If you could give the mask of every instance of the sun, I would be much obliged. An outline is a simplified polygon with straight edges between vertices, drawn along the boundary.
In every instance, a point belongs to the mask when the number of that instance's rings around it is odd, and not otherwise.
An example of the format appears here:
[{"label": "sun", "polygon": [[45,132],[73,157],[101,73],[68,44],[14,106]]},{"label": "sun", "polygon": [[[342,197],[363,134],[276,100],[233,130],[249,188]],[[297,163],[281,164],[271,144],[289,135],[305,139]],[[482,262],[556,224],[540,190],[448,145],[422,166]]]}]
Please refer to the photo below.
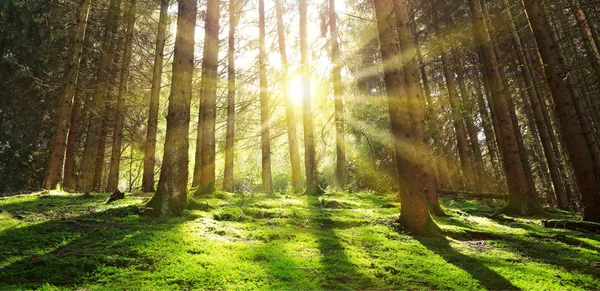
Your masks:
[{"label": "sun", "polygon": [[293,75],[288,82],[288,95],[294,106],[301,106],[303,101],[305,87],[303,83],[302,78],[300,75]]}]

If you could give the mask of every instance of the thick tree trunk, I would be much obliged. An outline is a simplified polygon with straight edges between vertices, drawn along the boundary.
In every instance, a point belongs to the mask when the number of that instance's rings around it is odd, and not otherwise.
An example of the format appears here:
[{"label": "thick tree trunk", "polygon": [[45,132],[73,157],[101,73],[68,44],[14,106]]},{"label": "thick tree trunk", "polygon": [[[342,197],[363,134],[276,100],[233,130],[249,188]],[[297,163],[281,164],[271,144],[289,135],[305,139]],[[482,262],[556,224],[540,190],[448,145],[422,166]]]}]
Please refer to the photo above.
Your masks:
[{"label": "thick tree trunk", "polygon": [[518,139],[515,135],[514,125],[511,117],[509,99],[506,91],[502,83],[496,55],[493,48],[490,36],[479,0],[469,0],[469,4],[476,41],[482,57],[484,65],[483,72],[488,84],[493,105],[493,109],[496,113],[499,146],[502,153],[507,180],[509,195],[508,203],[504,210],[505,212],[514,214],[527,215],[538,213],[542,210],[536,200],[528,185],[519,151]]},{"label": "thick tree trunk", "polygon": [[86,140],[82,157],[81,168],[77,183],[77,190],[85,192],[90,192],[94,190],[94,182],[96,159],[101,139],[101,133],[103,121],[103,117],[101,113],[106,100],[109,88],[110,68],[112,64],[116,46],[116,42],[113,38],[117,31],[121,4],[122,0],[111,0],[106,20],[106,29],[104,32],[102,43],[102,52],[99,63],[95,86],[95,90],[89,105],[90,116],[88,124]]},{"label": "thick tree trunk", "polygon": [[155,215],[163,215],[168,214],[181,215],[186,206],[188,198],[187,186],[188,180],[188,163],[190,108],[192,89],[192,80],[194,61],[194,40],[197,11],[197,0],[179,0],[179,5],[172,74],[171,91],[169,99],[165,145],[160,177],[156,193],[148,203]]},{"label": "thick tree trunk", "polygon": [[437,192],[434,181],[434,171],[430,149],[427,143],[427,138],[425,134],[425,113],[422,105],[425,98],[421,95],[419,71],[418,67],[417,50],[413,37],[410,22],[408,1],[403,0],[395,3],[394,12],[396,20],[400,52],[399,53],[400,59],[403,65],[406,95],[410,122],[410,134],[416,173],[413,173],[415,180],[411,183],[418,183],[418,188],[427,198],[431,211],[437,215],[444,215],[443,211],[440,206],[437,197]]},{"label": "thick tree trunk", "polygon": [[555,49],[557,43],[553,36],[547,19],[538,0],[523,0],[524,5],[528,16],[544,63],[549,65],[544,68],[561,130],[569,155],[570,160],[576,177],[577,185],[582,197],[583,215],[584,220],[600,222],[600,204],[598,179],[591,158],[573,103],[573,98],[569,93],[567,86],[563,80],[568,74],[565,60]]},{"label": "thick tree trunk", "polygon": [[265,23],[264,0],[259,0],[259,59],[260,93],[261,121],[261,142],[262,164],[262,190],[265,192],[270,192],[272,183],[270,143],[270,123],[269,100],[269,95],[267,85],[267,73],[266,69],[267,57],[265,46]]},{"label": "thick tree trunk", "polygon": [[112,193],[116,191],[118,186],[120,163],[121,147],[124,121],[126,112],[126,106],[125,102],[127,95],[127,86],[129,75],[129,66],[131,62],[133,37],[133,33],[135,21],[136,9],[136,0],[130,0],[125,17],[127,22],[125,45],[123,56],[117,101],[117,107],[114,126],[111,159],[107,188],[107,192]]},{"label": "thick tree trunk", "polygon": [[344,123],[343,94],[342,83],[341,79],[340,50],[338,40],[337,15],[335,9],[335,0],[329,0],[329,23],[331,35],[331,55],[333,67],[332,72],[332,76],[334,92],[334,106],[335,116],[336,138],[336,172],[337,186],[342,189],[346,186],[347,180],[347,172],[345,148]]},{"label": "thick tree trunk", "polygon": [[283,91],[285,95],[286,119],[289,149],[292,174],[292,185],[295,190],[299,190],[302,186],[302,180],[300,163],[299,159],[298,144],[296,132],[296,120],[292,101],[289,96],[288,75],[289,77],[288,68],[288,64],[286,48],[285,33],[283,23],[283,17],[281,0],[275,0],[276,9],[278,42],[281,62],[282,66],[282,77]]},{"label": "thick tree trunk", "polygon": [[202,150],[201,155],[202,159],[200,165],[201,165],[200,184],[198,185],[204,194],[215,192],[215,147],[216,95],[218,72],[219,32],[220,4],[220,0],[208,0],[207,4],[205,28],[204,53],[202,68],[203,72],[202,85],[200,92],[201,104],[199,119],[200,117],[202,121],[197,125],[202,127],[202,137],[197,140],[197,147],[200,146]]},{"label": "thick tree trunk", "polygon": [[308,62],[309,55],[308,54],[307,25],[307,0],[299,0],[300,24],[300,36],[301,58],[301,70],[303,89],[303,122],[304,132],[305,154],[306,189],[304,194],[311,195],[317,195],[321,192],[318,185],[317,169],[315,144],[313,122],[313,113],[311,107],[311,98]]},{"label": "thick tree trunk", "polygon": [[73,101],[79,72],[81,56],[85,37],[91,0],[80,0],[78,7],[75,40],[71,54],[71,58],[64,77],[64,85],[62,94],[59,101],[56,129],[52,138],[47,172],[45,177],[44,184],[44,189],[54,189],[61,182],[63,175],[63,168],[65,160],[65,153],[73,105]]},{"label": "thick tree trunk", "polygon": [[234,191],[234,175],[233,171],[234,163],[234,151],[235,129],[235,117],[236,113],[235,109],[236,85],[235,52],[235,30],[237,21],[236,14],[237,11],[236,0],[229,0],[229,24],[228,47],[228,89],[227,104],[226,137],[225,160],[224,174],[223,187],[225,191],[232,192]]},{"label": "thick tree trunk", "polygon": [[[403,88],[405,81],[401,79],[398,52],[396,48],[397,42],[394,36],[392,13],[393,9],[388,0],[374,0],[380,47],[384,69],[384,78],[388,99],[388,103],[392,127],[394,150],[401,192],[401,221],[409,231],[418,235],[432,235],[437,231],[437,227],[429,212],[426,193],[420,187],[427,177],[426,172],[416,161],[418,148],[412,144],[411,131],[418,134],[418,130],[423,128],[419,126],[419,110],[412,107],[419,106],[418,95],[407,98]],[[403,11],[408,9],[406,1],[402,0],[396,3],[401,6],[398,15],[407,17],[398,21],[408,24],[408,11]],[[411,80],[418,79],[416,64],[413,71],[409,69],[410,74],[407,78]],[[402,35],[410,35],[410,27],[399,27]],[[407,108],[411,107],[413,123],[415,128],[411,130],[411,121]],[[413,91],[417,84],[409,84]],[[410,50],[411,43],[404,43]],[[422,144],[424,140],[420,140],[416,144]],[[418,150],[427,150],[425,147]]]},{"label": "thick tree trunk", "polygon": [[155,51],[152,84],[150,96],[150,104],[145,148],[144,163],[142,183],[142,192],[154,192],[156,142],[160,96],[161,83],[163,67],[165,40],[166,42],[167,18],[167,13],[169,4],[169,0],[161,0],[160,13]]}]

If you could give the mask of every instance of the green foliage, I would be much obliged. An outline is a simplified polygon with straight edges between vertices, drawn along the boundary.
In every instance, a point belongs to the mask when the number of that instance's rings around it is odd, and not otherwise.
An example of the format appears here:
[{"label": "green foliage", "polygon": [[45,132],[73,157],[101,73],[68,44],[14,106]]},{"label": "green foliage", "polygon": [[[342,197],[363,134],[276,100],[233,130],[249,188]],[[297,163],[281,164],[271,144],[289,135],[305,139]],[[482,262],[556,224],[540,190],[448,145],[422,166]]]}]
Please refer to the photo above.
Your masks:
[{"label": "green foliage", "polygon": [[[142,214],[140,208],[148,197],[130,196],[109,205],[102,204],[109,194],[95,194],[90,198],[72,194],[52,195],[24,195],[0,200],[0,246],[0,289],[39,289],[44,290],[89,289],[183,290],[192,289],[414,289],[464,289],[587,290],[600,288],[598,261],[600,235],[541,227],[541,217],[528,218],[506,217],[487,218],[501,205],[461,200],[443,200],[442,204],[449,216],[436,220],[445,235],[437,238],[416,238],[404,233],[397,223],[398,207],[394,194],[353,193],[326,193],[321,201],[336,201],[348,207],[341,209],[322,208],[318,197],[257,194],[252,196],[226,193],[205,196],[197,202],[214,206],[207,211],[187,210],[181,217],[155,218]],[[567,219],[570,213],[555,214],[555,219]],[[243,218],[236,220],[243,208]]]}]

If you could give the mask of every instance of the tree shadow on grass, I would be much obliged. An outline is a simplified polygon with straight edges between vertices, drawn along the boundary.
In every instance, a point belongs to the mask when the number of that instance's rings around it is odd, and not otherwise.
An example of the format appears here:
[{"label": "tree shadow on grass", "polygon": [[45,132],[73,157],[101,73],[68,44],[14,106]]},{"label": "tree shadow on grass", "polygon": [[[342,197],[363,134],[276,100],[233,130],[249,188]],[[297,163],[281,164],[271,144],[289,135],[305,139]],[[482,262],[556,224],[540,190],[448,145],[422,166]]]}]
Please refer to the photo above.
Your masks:
[{"label": "tree shadow on grass", "polygon": [[463,254],[452,248],[449,241],[444,237],[429,238],[419,237],[415,237],[423,246],[443,258],[447,262],[467,272],[484,287],[489,290],[519,290],[519,288],[515,286],[508,280],[493,270],[488,267],[480,261],[470,256]]},{"label": "tree shadow on grass", "polygon": [[131,266],[142,269],[151,267],[152,261],[146,258],[142,252],[132,246],[137,242],[145,241],[184,222],[190,218],[154,219],[137,215],[139,205],[123,205],[99,211],[75,215],[66,220],[60,219],[51,219],[34,224],[7,229],[0,233],[0,243],[2,247],[0,255],[0,274],[0,289],[21,289],[38,288],[45,284],[50,284],[63,288],[73,288],[94,279],[93,274],[101,266],[112,266],[118,268],[127,268]]},{"label": "tree shadow on grass", "polygon": [[321,261],[323,266],[322,272],[325,278],[322,288],[327,290],[336,289],[371,289],[373,285],[372,280],[358,271],[357,266],[352,263],[347,255],[339,237],[335,232],[334,223],[328,210],[319,207],[320,202],[317,196],[308,196],[308,206],[310,213],[309,221],[315,229],[314,234],[317,240],[319,250],[322,255]]},{"label": "tree shadow on grass", "polygon": [[[460,240],[494,240],[496,245],[519,254],[526,261],[532,261],[555,266],[561,269],[572,270],[598,278],[600,277],[600,269],[592,267],[598,261],[597,255],[590,252],[599,253],[599,248],[580,239],[576,236],[588,238],[599,241],[600,235],[594,234],[579,234],[573,231],[546,229],[539,226],[519,222],[511,218],[504,218],[500,221],[491,217],[492,221],[504,227],[526,230],[526,234],[517,234],[509,232],[490,232],[489,225],[483,226],[473,223],[469,223],[458,217],[452,217],[444,222],[462,229],[463,233],[446,233],[451,237]],[[589,250],[583,253],[579,248]]]}]

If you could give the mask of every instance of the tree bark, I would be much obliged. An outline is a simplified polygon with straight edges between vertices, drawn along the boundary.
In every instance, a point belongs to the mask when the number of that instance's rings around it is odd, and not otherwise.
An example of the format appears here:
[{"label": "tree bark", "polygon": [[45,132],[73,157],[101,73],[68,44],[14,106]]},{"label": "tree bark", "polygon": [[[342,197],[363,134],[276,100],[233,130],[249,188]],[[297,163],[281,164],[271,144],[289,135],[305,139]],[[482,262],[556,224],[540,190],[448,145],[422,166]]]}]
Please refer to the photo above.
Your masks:
[{"label": "tree bark", "polygon": [[142,192],[154,192],[156,152],[156,141],[158,121],[158,116],[160,97],[161,83],[163,67],[165,40],[166,42],[167,18],[167,13],[169,4],[169,0],[161,0],[160,13],[155,52],[151,91],[150,96],[150,104],[146,138],[143,173],[142,184]]},{"label": "tree bark", "polygon": [[95,164],[101,138],[101,132],[103,120],[102,112],[109,89],[108,86],[110,77],[109,70],[112,64],[116,46],[116,42],[113,38],[117,31],[120,9],[122,0],[111,0],[105,23],[107,28],[104,32],[102,43],[102,54],[101,54],[96,77],[95,90],[90,103],[90,116],[88,124],[86,140],[82,157],[81,168],[77,183],[77,190],[88,193],[94,190]]},{"label": "tree bark", "polygon": [[[419,102],[415,96],[408,98],[403,89],[405,81],[401,79],[399,72],[398,52],[396,48],[397,42],[394,36],[394,31],[392,15],[393,9],[388,0],[373,0],[375,9],[379,40],[384,69],[384,78],[388,99],[388,103],[392,127],[394,150],[401,192],[401,221],[409,231],[418,235],[431,235],[437,232],[437,227],[429,212],[426,193],[420,187],[426,176],[423,170],[416,161],[417,153],[415,146],[411,144],[411,131],[417,134],[419,129],[418,120],[418,109],[412,111],[412,118],[415,126],[414,131],[411,126],[411,119],[408,114],[408,107],[412,107]],[[397,2],[401,10],[407,10],[407,2],[403,0]],[[400,11],[402,16],[406,15],[406,19],[399,19],[403,23],[408,23],[408,11]],[[416,65],[408,78],[414,81]],[[410,29],[407,27],[399,27],[400,30]],[[415,83],[409,85],[413,88],[417,87]],[[410,32],[401,31],[404,35],[409,34]],[[410,46],[410,42],[404,45]]]},{"label": "tree bark", "polygon": [[289,81],[288,64],[286,48],[285,33],[283,23],[283,17],[281,0],[275,0],[276,9],[278,40],[279,49],[282,68],[282,79],[283,89],[285,96],[286,118],[290,159],[292,174],[292,185],[295,190],[299,190],[302,186],[301,168],[299,159],[298,144],[296,130],[296,120],[292,101],[289,95],[289,87],[288,83]]},{"label": "tree bark", "polygon": [[341,76],[340,51],[338,40],[337,15],[335,8],[335,0],[329,0],[329,23],[331,35],[331,55],[333,67],[332,72],[332,76],[334,92],[334,108],[335,116],[336,138],[336,172],[337,186],[342,189],[346,186],[347,180],[347,172],[345,148],[344,125],[343,92]]},{"label": "tree bark", "polygon": [[259,0],[259,69],[261,120],[261,142],[262,164],[262,190],[267,193],[271,191],[272,178],[271,167],[271,160],[270,131],[269,95],[267,85],[267,74],[266,67],[267,58],[265,46],[265,23],[264,0]]},{"label": "tree bark", "polygon": [[234,165],[234,151],[235,129],[235,119],[236,113],[235,108],[236,88],[235,49],[235,30],[237,22],[236,12],[237,12],[236,0],[229,0],[229,24],[228,47],[228,91],[227,104],[226,137],[225,160],[224,174],[223,187],[225,191],[232,192],[234,191],[234,173],[233,169]]},{"label": "tree bark", "polygon": [[510,5],[508,0],[501,0],[503,10],[506,14],[506,22],[510,29],[512,44],[517,56],[520,66],[521,75],[527,92],[527,96],[533,112],[533,116],[536,124],[546,159],[549,168],[557,203],[559,208],[564,209],[568,209],[568,204],[565,187],[561,175],[557,159],[551,143],[550,131],[552,131],[551,126],[547,125],[544,119],[543,113],[544,105],[540,104],[540,95],[534,83],[532,73],[529,67],[528,59],[525,54],[523,46],[510,10]]},{"label": "tree bark", "polygon": [[201,105],[199,118],[202,118],[198,125],[202,127],[202,137],[197,139],[197,147],[201,146],[201,168],[199,189],[205,194],[213,193],[215,190],[215,147],[216,95],[218,72],[219,32],[220,4],[220,0],[208,0],[207,4],[205,28],[204,53],[202,68],[203,72],[202,83],[203,85],[200,91]]},{"label": "tree bark", "polygon": [[131,61],[132,52],[133,34],[136,12],[136,0],[130,0],[125,17],[127,22],[125,45],[123,56],[117,101],[117,108],[113,133],[113,138],[111,158],[107,189],[108,192],[112,193],[116,191],[118,186],[120,162],[121,148],[124,121],[126,112],[127,85],[129,76],[129,68]]},{"label": "tree bark", "polygon": [[484,65],[483,72],[488,84],[493,105],[493,109],[496,113],[499,146],[502,153],[507,180],[509,195],[508,203],[504,209],[505,213],[524,215],[528,215],[539,213],[541,209],[536,200],[532,189],[528,186],[519,152],[518,140],[516,136],[513,122],[511,117],[509,100],[505,89],[502,83],[496,55],[491,40],[484,16],[481,4],[478,0],[469,0],[469,4],[476,41],[482,57]]},{"label": "tree bark", "polygon": [[[466,129],[464,123],[463,117],[460,111],[459,98],[456,89],[454,74],[451,72],[449,67],[450,63],[445,42],[441,40],[439,53],[441,58],[444,77],[448,93],[448,97],[451,109],[453,122],[457,141],[457,145],[461,167],[463,180],[466,188],[469,189],[474,187],[474,182],[472,179],[474,173],[472,166],[471,155],[468,143]],[[437,15],[438,13],[436,9],[432,11],[434,19],[433,24],[436,35],[441,39],[443,38],[438,23]]]},{"label": "tree bark", "polygon": [[548,65],[544,68],[561,130],[575,175],[578,187],[582,197],[583,219],[589,221],[600,222],[600,204],[598,180],[585,139],[576,114],[573,102],[573,98],[570,94],[567,87],[563,80],[567,75],[565,59],[554,49],[557,43],[553,36],[547,19],[538,0],[522,0],[527,14],[544,63]]},{"label": "tree bark", "polygon": [[73,102],[80,66],[81,55],[85,37],[88,17],[90,9],[91,0],[80,0],[78,7],[75,40],[71,54],[71,58],[64,77],[64,82],[63,91],[59,101],[56,129],[52,138],[47,172],[45,177],[44,184],[44,189],[55,189],[58,183],[60,183],[63,177],[63,168],[65,160],[65,153],[72,110],[73,106]]},{"label": "tree bark", "polygon": [[426,197],[432,212],[437,215],[445,215],[439,204],[435,187],[434,178],[434,171],[430,149],[427,143],[427,138],[425,134],[425,113],[422,105],[425,98],[421,95],[419,71],[418,67],[417,50],[413,37],[411,29],[409,13],[409,5],[408,1],[404,0],[395,3],[394,12],[398,34],[399,46],[399,55],[403,65],[405,86],[410,123],[410,135],[415,159],[414,165],[416,172],[414,175],[416,179],[411,183],[416,183]]},{"label": "tree bark", "polygon": [[179,5],[172,74],[171,91],[169,99],[165,145],[163,160],[157,191],[148,203],[155,215],[181,215],[186,206],[188,199],[187,185],[188,181],[188,163],[190,108],[192,89],[192,80],[194,61],[194,40],[197,11],[197,0],[179,0]]},{"label": "tree bark", "polygon": [[304,132],[305,154],[306,189],[304,194],[311,195],[317,195],[321,193],[318,184],[316,157],[313,122],[313,113],[311,107],[311,100],[310,83],[308,63],[308,56],[307,23],[307,0],[299,0],[300,24],[300,37],[301,59],[301,70],[303,89],[303,122]]}]

